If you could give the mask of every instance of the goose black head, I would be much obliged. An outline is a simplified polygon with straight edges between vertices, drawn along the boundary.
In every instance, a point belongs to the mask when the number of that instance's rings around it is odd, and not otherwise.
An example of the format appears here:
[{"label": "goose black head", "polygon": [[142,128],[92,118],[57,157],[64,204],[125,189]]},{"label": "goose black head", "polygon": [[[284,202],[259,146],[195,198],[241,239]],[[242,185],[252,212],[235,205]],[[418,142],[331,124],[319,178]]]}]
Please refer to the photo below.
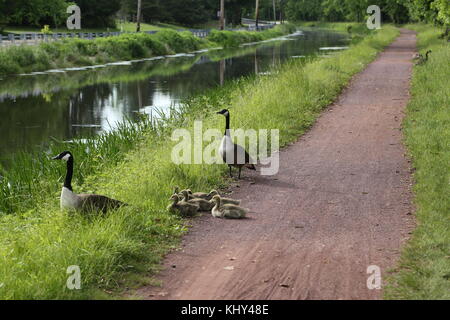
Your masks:
[{"label": "goose black head", "polygon": [[229,115],[229,111],[226,109],[224,109],[218,112],[217,113],[217,114],[221,114],[225,116],[228,116]]},{"label": "goose black head", "polygon": [[68,161],[70,160],[68,159],[73,159],[73,155],[69,151],[65,151],[56,156],[51,159],[54,160],[63,160],[67,162]]}]

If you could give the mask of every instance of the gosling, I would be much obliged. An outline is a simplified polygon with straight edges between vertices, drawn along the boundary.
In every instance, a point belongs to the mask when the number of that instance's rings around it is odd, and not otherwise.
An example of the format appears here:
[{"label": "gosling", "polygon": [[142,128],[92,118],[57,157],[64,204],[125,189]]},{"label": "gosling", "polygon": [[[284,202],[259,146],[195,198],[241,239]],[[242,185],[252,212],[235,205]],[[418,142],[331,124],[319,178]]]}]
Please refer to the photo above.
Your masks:
[{"label": "gosling", "polygon": [[169,200],[174,202],[168,206],[167,210],[173,213],[178,213],[182,216],[187,217],[191,217],[196,215],[200,208],[198,204],[181,201],[178,195],[174,194]]},{"label": "gosling", "polygon": [[[213,196],[218,195],[220,195],[218,191],[214,190],[212,190],[209,194],[200,192],[194,193],[189,189],[187,189],[189,195],[189,199],[196,199],[194,198],[200,199],[211,200]],[[240,205],[241,200],[237,200],[229,198],[221,197],[221,203],[224,204],[229,204]]]},{"label": "gosling", "polygon": [[182,193],[184,198],[182,203],[186,203],[198,205],[200,211],[211,211],[212,207],[213,209],[214,204],[207,200],[203,199],[196,198],[192,199],[189,199],[189,194],[187,190],[183,190]]},{"label": "gosling", "polygon": [[216,190],[212,190],[210,193],[198,192],[193,193],[190,188],[186,190],[187,191],[190,197],[191,200],[193,198],[198,199],[211,200],[214,195],[218,195],[219,194]]},{"label": "gosling", "polygon": [[240,219],[245,218],[246,214],[247,214],[248,210],[239,206],[231,204],[222,204],[221,202],[221,198],[219,195],[215,195],[212,199],[211,202],[215,203],[214,207],[212,209],[212,215],[217,218]]}]

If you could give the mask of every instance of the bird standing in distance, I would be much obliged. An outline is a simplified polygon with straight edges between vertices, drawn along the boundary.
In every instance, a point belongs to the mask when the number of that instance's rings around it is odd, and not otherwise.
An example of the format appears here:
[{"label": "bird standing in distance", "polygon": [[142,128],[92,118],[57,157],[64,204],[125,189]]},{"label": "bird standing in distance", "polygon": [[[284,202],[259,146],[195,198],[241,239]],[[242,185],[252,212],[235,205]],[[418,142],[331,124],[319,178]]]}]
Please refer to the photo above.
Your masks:
[{"label": "bird standing in distance", "polygon": [[228,109],[224,109],[216,113],[225,116],[226,122],[225,132],[220,145],[219,149],[219,153],[223,160],[229,167],[230,177],[233,178],[232,174],[231,167],[237,167],[239,171],[238,179],[240,179],[242,166],[252,170],[256,170],[253,160],[247,152],[243,147],[237,144],[233,143],[230,132],[230,114]]}]

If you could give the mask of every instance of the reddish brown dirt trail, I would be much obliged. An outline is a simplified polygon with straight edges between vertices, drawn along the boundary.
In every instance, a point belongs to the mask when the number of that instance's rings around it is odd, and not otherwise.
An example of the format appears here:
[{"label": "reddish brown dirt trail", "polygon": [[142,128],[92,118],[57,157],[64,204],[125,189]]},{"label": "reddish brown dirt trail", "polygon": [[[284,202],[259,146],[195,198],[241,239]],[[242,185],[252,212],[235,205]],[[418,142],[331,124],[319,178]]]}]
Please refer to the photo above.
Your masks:
[{"label": "reddish brown dirt trail", "polygon": [[250,220],[224,220],[205,215],[194,222],[194,227],[184,239],[182,249],[169,255],[164,262],[164,268],[159,277],[163,287],[146,287],[138,290],[137,295],[152,299],[381,299],[381,291],[367,289],[367,267],[371,265],[380,266],[383,278],[387,273],[387,269],[394,266],[401,247],[413,225],[410,186],[411,182],[409,167],[402,141],[401,124],[404,108],[407,102],[412,63],[411,58],[415,48],[415,34],[402,29],[400,37],[360,74],[356,76],[337,102],[320,117],[314,127],[298,141],[280,153],[280,172],[275,176],[260,176],[245,170],[246,179],[240,182],[240,188],[234,188],[233,198],[242,199],[243,206],[251,209]]}]

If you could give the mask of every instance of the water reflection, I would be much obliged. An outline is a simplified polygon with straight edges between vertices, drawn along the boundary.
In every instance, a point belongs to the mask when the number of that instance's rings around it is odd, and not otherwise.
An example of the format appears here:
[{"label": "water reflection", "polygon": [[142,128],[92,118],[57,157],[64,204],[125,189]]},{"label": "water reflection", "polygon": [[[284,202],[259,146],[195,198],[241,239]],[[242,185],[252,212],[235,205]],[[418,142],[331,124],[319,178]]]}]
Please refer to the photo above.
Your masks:
[{"label": "water reflection", "polygon": [[111,66],[46,74],[9,77],[0,81],[0,160],[18,150],[25,150],[46,144],[50,139],[67,140],[113,129],[117,123],[137,112],[153,113],[156,109],[166,111],[172,106],[176,107],[182,99],[210,88],[224,84],[229,80],[252,74],[268,74],[272,67],[280,64],[289,59],[318,53],[320,48],[342,46],[347,43],[343,35],[327,32],[305,32],[304,34],[291,37],[291,41],[274,41],[232,50],[220,50],[129,64],[121,63]]}]

